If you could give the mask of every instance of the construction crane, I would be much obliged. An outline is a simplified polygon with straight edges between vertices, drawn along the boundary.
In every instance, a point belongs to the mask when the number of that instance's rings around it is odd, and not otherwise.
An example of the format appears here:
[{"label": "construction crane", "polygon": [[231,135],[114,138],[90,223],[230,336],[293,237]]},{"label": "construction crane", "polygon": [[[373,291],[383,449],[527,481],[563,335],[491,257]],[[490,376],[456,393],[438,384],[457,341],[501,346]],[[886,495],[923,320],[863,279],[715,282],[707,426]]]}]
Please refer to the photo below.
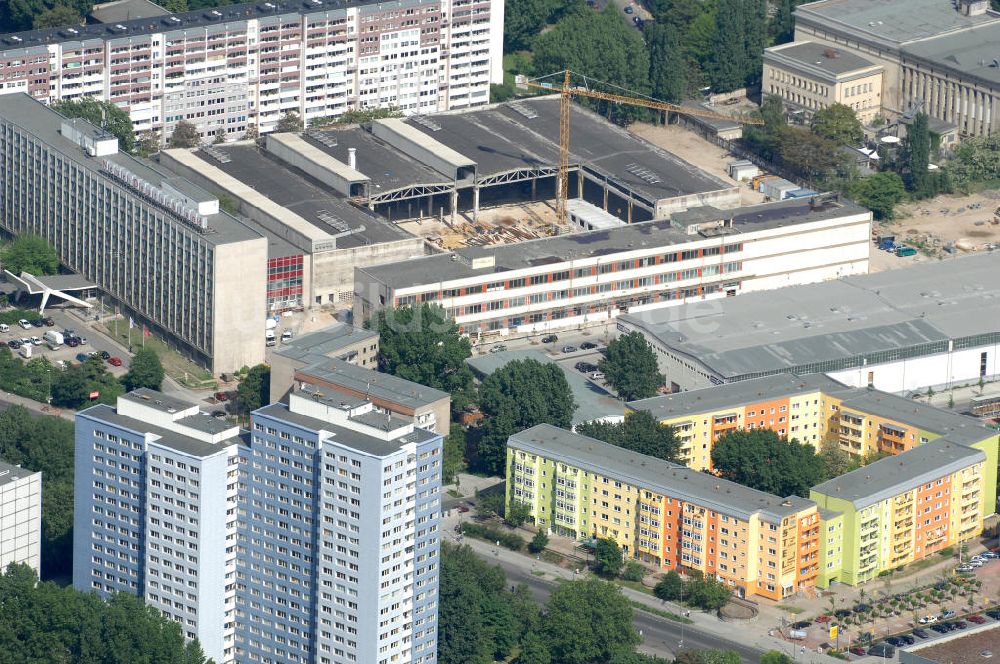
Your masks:
[{"label": "construction crane", "polygon": [[[599,91],[589,88],[590,83],[599,83],[606,87],[619,87],[576,74],[567,70],[532,79],[517,76],[517,87],[530,88],[560,93],[560,157],[557,178],[557,217],[562,224],[567,221],[568,178],[570,143],[570,102],[572,97],[583,97],[648,108],[656,110],[754,125],[764,125],[763,120],[746,116],[733,116],[696,108],[690,108],[650,98],[643,98]],[[561,88],[546,80],[562,76]],[[583,80],[583,85],[572,85],[571,74]]]}]

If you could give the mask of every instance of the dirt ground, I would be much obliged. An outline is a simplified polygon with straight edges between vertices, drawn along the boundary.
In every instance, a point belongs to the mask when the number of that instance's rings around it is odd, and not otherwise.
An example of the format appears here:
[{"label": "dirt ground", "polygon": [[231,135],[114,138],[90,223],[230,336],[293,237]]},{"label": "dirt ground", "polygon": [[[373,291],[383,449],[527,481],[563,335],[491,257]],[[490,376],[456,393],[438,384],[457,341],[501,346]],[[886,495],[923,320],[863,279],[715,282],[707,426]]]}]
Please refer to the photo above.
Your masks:
[{"label": "dirt ground", "polygon": [[[731,181],[727,173],[727,163],[738,159],[727,151],[693,132],[676,125],[665,126],[642,123],[635,123],[630,127],[630,131],[640,137],[709,173],[727,181]],[[741,188],[741,205],[752,205],[764,202],[764,195],[753,190],[744,182]]]},{"label": "dirt ground", "polygon": [[[525,203],[513,204],[481,209],[474,225],[471,212],[459,213],[454,224],[443,222],[435,218],[426,218],[420,221],[415,220],[399,223],[399,227],[416,236],[424,238],[439,247],[448,250],[466,246],[486,246],[512,243],[557,234],[559,229],[553,201],[536,201]],[[561,232],[572,230],[567,224]]]},{"label": "dirt ground", "polygon": [[898,217],[893,223],[877,223],[874,231],[876,235],[896,234],[896,243],[916,247],[920,252],[915,257],[899,258],[889,253],[873,249],[871,267],[872,272],[901,267],[933,258],[940,258],[967,253],[1000,249],[1000,215],[995,214],[1000,208],[1000,190],[988,190],[980,193],[964,196],[946,195],[900,206],[897,213]]}]

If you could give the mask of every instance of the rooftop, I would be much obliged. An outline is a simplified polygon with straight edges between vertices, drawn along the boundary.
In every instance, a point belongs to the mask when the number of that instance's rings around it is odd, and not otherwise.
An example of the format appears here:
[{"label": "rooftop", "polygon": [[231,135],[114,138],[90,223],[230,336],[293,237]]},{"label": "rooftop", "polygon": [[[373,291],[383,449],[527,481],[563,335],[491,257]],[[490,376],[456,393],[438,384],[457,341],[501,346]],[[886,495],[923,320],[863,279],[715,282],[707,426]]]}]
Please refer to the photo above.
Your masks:
[{"label": "rooftop", "polygon": [[[337,239],[337,248],[348,248],[411,238],[408,234],[371,212],[358,208],[332,191],[324,188],[302,173],[289,167],[279,160],[271,158],[255,147],[243,145],[212,146],[211,151],[199,150],[195,153],[204,161],[249,186],[275,203],[297,214],[331,237],[351,230],[355,232]],[[212,153],[225,155],[226,160],[218,160]]]},{"label": "rooftop", "polygon": [[954,472],[987,458],[985,453],[977,449],[939,439],[922,444],[898,455],[887,457],[813,487],[810,492],[836,498],[850,500],[856,509],[861,509],[892,497],[900,493],[917,487],[926,482]]},{"label": "rooftop", "polygon": [[10,464],[0,460],[0,487],[5,485],[31,476],[39,473],[41,471],[33,471]]},{"label": "rooftop", "polygon": [[316,362],[295,371],[296,380],[300,380],[299,376],[309,376],[323,383],[334,385],[358,396],[370,397],[413,409],[421,408],[451,397],[448,393],[425,386],[388,374],[375,371],[335,358],[322,358]]},{"label": "rooftop", "polygon": [[[686,232],[687,225],[732,219],[733,232],[752,232],[856,214],[870,214],[867,210],[845,202],[830,202],[813,209],[808,199],[792,199],[775,203],[725,210],[706,206],[674,214],[671,219],[641,222],[610,229],[584,232],[526,241],[517,244],[458,249],[453,253],[445,253],[419,258],[404,262],[357,268],[375,281],[397,288],[403,288],[564,262],[585,260],[598,261],[603,257],[646,247],[652,250],[703,238]],[[473,258],[493,255],[496,266],[473,269],[470,264]],[[455,260],[455,255],[466,260]]]},{"label": "rooftop", "polygon": [[[158,188],[167,183],[172,187],[183,189],[185,193],[195,194],[200,197],[206,194],[190,182],[162,172],[149,161],[137,159],[121,152],[101,157],[89,157],[78,144],[61,135],[61,125],[65,117],[24,93],[0,95],[0,122],[9,122],[29,133],[84,168],[109,178],[102,165],[106,161],[125,169],[139,178]],[[244,241],[259,238],[260,234],[225,212],[207,215],[208,230],[203,236],[206,241],[216,244]],[[164,213],[165,217],[175,219],[178,225],[200,233],[201,230],[172,213]],[[74,125],[87,124],[95,133],[100,131],[79,119]]]},{"label": "rooftop", "polygon": [[279,355],[295,359],[304,359],[312,355],[328,357],[334,356],[346,346],[369,340],[377,340],[379,336],[378,332],[344,323],[339,322],[324,329],[294,338],[282,344]]},{"label": "rooftop", "polygon": [[1000,626],[996,623],[990,623],[983,626],[967,630],[954,637],[917,645],[905,648],[906,652],[920,657],[927,661],[939,664],[981,664],[989,660],[982,653],[986,651],[991,651],[990,657],[1000,654]]},{"label": "rooftop", "polygon": [[171,414],[193,408],[196,405],[187,401],[173,397],[158,391],[147,388],[138,388],[134,390],[123,394],[118,397],[162,412]]},{"label": "rooftop", "polygon": [[980,442],[986,438],[997,436],[997,432],[989,428],[979,419],[942,409],[896,395],[866,388],[852,388],[847,394],[840,407],[845,408],[853,408],[906,424],[943,437],[948,441],[962,445],[970,445]]},{"label": "rooftop", "polygon": [[837,366],[821,367],[820,363],[875,357],[877,353],[907,348],[930,352],[934,343],[946,345],[949,340],[1000,332],[1000,284],[995,277],[1000,269],[1000,253],[983,253],[833,281],[681,305],[677,307],[624,315],[620,320],[641,329],[663,345],[696,360],[722,378],[740,378],[763,372],[788,372],[811,373],[834,370]]},{"label": "rooftop", "polygon": [[548,424],[541,424],[510,436],[509,445],[518,449],[561,461],[590,472],[619,477],[645,488],[746,520],[758,512],[765,521],[776,522],[816,505],[813,501],[796,497],[783,498],[753,489],[653,457],[640,454]]},{"label": "rooftop", "polygon": [[840,27],[856,33],[893,44],[922,40],[998,20],[1000,15],[993,12],[978,16],[962,16],[951,0],[906,0],[904,8],[897,0],[822,0],[799,6],[794,13],[797,21],[802,17]]},{"label": "rooftop", "polygon": [[967,31],[906,46],[902,49],[905,56],[912,56],[953,71],[965,77],[976,78],[994,86],[1000,85],[1000,26],[999,22],[982,25]]},{"label": "rooftop", "polygon": [[[404,445],[411,443],[419,443],[439,435],[419,428],[414,428],[411,432],[391,440],[386,440],[300,413],[291,410],[287,404],[275,403],[258,409],[255,413],[290,423],[311,431],[326,431],[332,433],[332,441],[363,453],[378,457],[383,457],[395,453]],[[380,426],[369,417],[356,420],[367,426]],[[381,422],[384,422],[385,414],[380,414]],[[400,425],[406,424],[400,421]]]},{"label": "rooftop", "polygon": [[766,49],[764,53],[765,60],[776,56],[790,60],[802,67],[823,73],[835,78],[842,75],[877,66],[874,63],[849,51],[835,48],[828,45],[806,41],[791,43]]},{"label": "rooftop", "polygon": [[[245,432],[241,432],[239,437],[227,439],[220,444],[210,443],[126,416],[120,415],[114,407],[104,404],[100,404],[79,412],[78,416],[84,415],[134,432],[139,435],[151,434],[157,437],[157,444],[194,457],[208,457],[216,454],[231,444],[247,444]],[[217,421],[215,425],[209,425],[196,416],[190,416],[182,419],[178,422],[211,433],[206,427],[223,425],[223,429],[233,428],[233,425]],[[182,404],[185,409],[193,405],[179,400],[172,400]],[[127,394],[118,398],[127,398]],[[166,395],[160,395],[161,401]],[[143,404],[149,406],[148,401]]]},{"label": "rooftop", "polygon": [[110,2],[95,4],[88,15],[89,21],[104,24],[127,22],[134,19],[142,19],[170,15],[169,11],[149,0],[118,0]]}]

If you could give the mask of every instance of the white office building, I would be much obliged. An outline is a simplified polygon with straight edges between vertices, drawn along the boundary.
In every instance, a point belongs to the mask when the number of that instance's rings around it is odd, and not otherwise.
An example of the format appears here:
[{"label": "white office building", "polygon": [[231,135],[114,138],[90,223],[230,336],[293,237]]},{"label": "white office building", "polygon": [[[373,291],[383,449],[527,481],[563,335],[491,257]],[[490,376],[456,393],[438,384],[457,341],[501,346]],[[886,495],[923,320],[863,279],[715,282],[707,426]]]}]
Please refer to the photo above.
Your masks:
[{"label": "white office building", "polygon": [[41,560],[40,553],[41,525],[42,472],[34,472],[0,461],[0,574],[10,563],[21,563],[27,565],[40,574]]}]

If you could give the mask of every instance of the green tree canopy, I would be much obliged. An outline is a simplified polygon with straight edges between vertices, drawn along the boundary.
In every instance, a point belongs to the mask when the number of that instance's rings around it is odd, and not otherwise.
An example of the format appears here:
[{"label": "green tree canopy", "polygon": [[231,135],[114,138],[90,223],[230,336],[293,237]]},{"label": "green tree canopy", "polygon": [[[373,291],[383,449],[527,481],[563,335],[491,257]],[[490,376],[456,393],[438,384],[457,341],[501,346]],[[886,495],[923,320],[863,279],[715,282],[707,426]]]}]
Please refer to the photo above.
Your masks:
[{"label": "green tree canopy", "polygon": [[683,580],[676,571],[670,569],[663,577],[654,588],[653,592],[656,597],[665,601],[676,601],[681,599],[684,586]]},{"label": "green tree canopy", "polygon": [[684,602],[690,605],[708,611],[716,611],[726,604],[732,596],[731,590],[725,584],[718,581],[713,577],[705,576],[697,572],[692,572],[691,576],[685,585],[684,592]]},{"label": "green tree canopy", "polygon": [[640,332],[632,332],[609,342],[605,356],[599,363],[599,368],[605,375],[607,381],[617,392],[619,397],[626,401],[648,398],[656,395],[658,388],[663,385],[664,377],[659,371],[655,354],[649,343]]},{"label": "green tree canopy", "polygon": [[544,628],[552,660],[561,664],[605,664],[619,651],[632,651],[641,640],[633,625],[633,608],[618,587],[608,582],[595,579],[585,579],[558,584],[547,601]]},{"label": "green tree canopy", "polygon": [[140,388],[147,388],[155,390],[160,390],[165,374],[164,370],[157,353],[151,348],[142,347],[132,358],[128,372],[121,378],[125,389],[129,391]]},{"label": "green tree canopy", "polygon": [[795,8],[799,5],[808,0],[777,0],[774,14],[770,20],[768,26],[768,32],[774,45],[777,45],[793,41],[794,37],[794,18],[793,13]]},{"label": "green tree canopy", "polygon": [[639,453],[670,461],[678,462],[680,455],[680,442],[675,436],[672,428],[657,421],[649,411],[640,410],[628,413],[622,422],[611,422],[595,421],[578,424],[575,428],[575,432]]},{"label": "green tree canopy", "polygon": [[813,132],[842,145],[856,145],[863,139],[864,130],[853,109],[846,105],[839,103],[834,103],[827,107],[816,111],[810,125]]},{"label": "green tree canopy", "polygon": [[948,166],[948,171],[956,186],[962,189],[967,189],[974,184],[1000,181],[1000,132],[989,136],[968,138],[964,140],[955,148],[954,155]]},{"label": "green tree canopy", "polygon": [[746,486],[783,497],[794,495],[808,497],[810,488],[823,480],[825,475],[823,461],[815,452],[813,446],[782,438],[771,429],[736,430],[722,435],[713,446],[711,456],[714,469],[719,476]]},{"label": "green tree canopy", "polygon": [[302,119],[295,111],[288,111],[280,117],[276,125],[276,132],[281,133],[301,133],[304,128]]},{"label": "green tree canopy", "polygon": [[51,28],[74,25],[81,25],[83,21],[80,15],[74,8],[64,5],[55,5],[55,6],[42,12],[35,17],[33,23],[33,29]]},{"label": "green tree canopy", "polygon": [[58,101],[52,104],[52,108],[66,117],[83,119],[115,136],[118,140],[119,149],[125,152],[133,152],[135,145],[135,137],[133,125],[128,113],[111,102],[98,100],[92,97],[86,97],[79,99]]},{"label": "green tree canopy", "polygon": [[192,123],[186,120],[180,120],[175,126],[173,131],[168,139],[168,147],[176,149],[186,149],[195,148],[199,146],[202,141],[196,126]]},{"label": "green tree canopy", "polygon": [[576,406],[564,373],[555,363],[542,363],[534,359],[514,360],[488,376],[480,384],[480,407],[485,415],[484,424],[476,430],[474,465],[481,470],[496,475],[505,475],[506,443],[510,435],[539,424],[546,423],[568,429]]},{"label": "green tree canopy", "polygon": [[[95,404],[103,404],[114,405],[123,391],[123,386],[108,370],[103,361],[97,356],[92,356],[80,365],[73,365],[62,371],[54,372],[51,383],[51,396],[52,404],[59,407],[78,409]],[[98,395],[94,398],[90,398],[93,393]]]},{"label": "green tree canopy", "polygon": [[852,192],[859,203],[871,209],[876,219],[881,220],[890,220],[894,218],[895,207],[907,196],[903,181],[898,174],[890,171],[883,171],[861,180],[852,187]]},{"label": "green tree canopy", "polygon": [[526,49],[530,49],[535,38],[542,32],[542,28],[552,19],[556,11],[564,5],[556,0],[509,0],[505,3],[504,24],[504,49],[505,53]]},{"label": "green tree canopy", "polygon": [[684,99],[687,88],[687,65],[682,48],[682,41],[675,27],[653,22],[645,26],[645,38],[649,52],[651,93],[654,98],[673,103],[680,103]]},{"label": "green tree canopy", "polygon": [[764,0],[718,0],[718,10],[716,16],[716,29],[710,61],[709,74],[713,91],[726,92],[750,85],[761,78],[762,55],[767,39],[766,4]]},{"label": "green tree canopy", "polygon": [[237,389],[237,401],[242,411],[246,413],[251,412],[269,403],[270,395],[270,367],[264,364],[260,364],[251,368],[245,377],[240,380]]},{"label": "green tree canopy", "polygon": [[786,654],[776,650],[772,650],[762,654],[759,660],[760,664],[793,664],[793,659]]},{"label": "green tree canopy", "polygon": [[[536,72],[549,73],[565,69],[620,87],[632,93],[649,94],[649,54],[638,31],[627,25],[617,7],[611,4],[602,12],[586,10],[574,12],[563,18],[550,30],[538,36],[534,43],[534,67]],[[617,122],[628,123],[643,114],[642,110],[632,106],[599,102],[594,104],[598,111]]]},{"label": "green tree canopy", "polygon": [[838,440],[834,439],[823,440],[820,450],[819,456],[823,464],[824,470],[824,479],[830,479],[835,478],[859,467],[858,463],[851,455],[841,448]]},{"label": "green tree canopy", "polygon": [[58,273],[59,261],[57,253],[50,243],[44,238],[38,235],[26,234],[17,237],[8,245],[0,251],[0,260],[3,268],[17,275],[23,271],[37,276],[52,275]]},{"label": "green tree canopy", "polygon": [[460,392],[470,390],[473,382],[472,372],[464,361],[471,356],[471,345],[468,339],[460,335],[457,326],[441,306],[435,304],[423,303],[419,305],[409,305],[381,311],[370,324],[380,335],[379,367],[384,372],[455,395]]},{"label": "green tree canopy", "polygon": [[928,169],[930,158],[930,152],[931,140],[929,126],[929,119],[926,113],[921,112],[916,114],[912,122],[908,127],[904,143],[905,165],[908,176],[906,180],[909,189],[915,197],[922,198],[931,195],[930,188],[930,175]]},{"label": "green tree canopy", "polygon": [[594,552],[594,569],[596,573],[607,578],[612,579],[617,577],[621,571],[624,564],[623,552],[621,548],[615,540],[611,539],[602,538],[597,540]]}]

